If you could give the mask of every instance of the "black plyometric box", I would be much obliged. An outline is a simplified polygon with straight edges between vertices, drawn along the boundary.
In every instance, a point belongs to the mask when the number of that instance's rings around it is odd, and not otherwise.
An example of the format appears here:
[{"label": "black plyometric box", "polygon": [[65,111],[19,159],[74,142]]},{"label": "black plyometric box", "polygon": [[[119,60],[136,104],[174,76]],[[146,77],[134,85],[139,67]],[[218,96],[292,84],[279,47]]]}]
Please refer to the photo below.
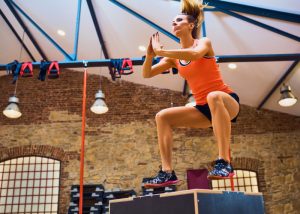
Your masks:
[{"label": "black plyometric box", "polygon": [[163,214],[167,213],[178,214],[196,214],[200,213],[209,214],[230,214],[234,213],[245,214],[264,214],[264,205],[263,198],[261,193],[255,193],[233,192],[227,191],[205,190],[196,189],[198,190],[188,190],[168,193],[160,194],[162,195],[145,196],[134,198],[114,200],[110,200],[110,214]]}]

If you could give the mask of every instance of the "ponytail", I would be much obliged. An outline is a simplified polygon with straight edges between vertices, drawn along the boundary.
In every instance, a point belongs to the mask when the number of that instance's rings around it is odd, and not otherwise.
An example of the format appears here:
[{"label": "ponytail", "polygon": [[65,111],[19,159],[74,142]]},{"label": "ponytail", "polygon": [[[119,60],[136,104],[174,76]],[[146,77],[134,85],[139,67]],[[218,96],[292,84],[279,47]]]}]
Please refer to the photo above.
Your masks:
[{"label": "ponytail", "polygon": [[204,20],[204,14],[203,9],[208,5],[203,5],[201,0],[200,2],[197,0],[182,0],[181,3],[181,10],[182,14],[188,15],[188,20],[189,22],[193,22],[195,26],[192,31],[192,35],[194,39],[198,39],[200,34],[201,25]]}]

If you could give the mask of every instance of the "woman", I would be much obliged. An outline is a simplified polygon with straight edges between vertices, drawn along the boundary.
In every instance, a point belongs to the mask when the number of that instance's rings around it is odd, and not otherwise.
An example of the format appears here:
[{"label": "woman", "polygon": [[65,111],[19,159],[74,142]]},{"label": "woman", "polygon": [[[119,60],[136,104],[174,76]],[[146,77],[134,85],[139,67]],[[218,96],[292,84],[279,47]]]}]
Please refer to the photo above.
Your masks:
[{"label": "woman", "polygon": [[[158,175],[148,180],[145,184],[145,188],[153,188],[176,184],[178,180],[172,166],[172,149],[173,143],[172,132],[172,128],[177,127],[205,128],[212,127],[215,136],[218,143],[219,155],[213,170],[209,172],[208,179],[221,179],[233,176],[233,169],[230,163],[229,150],[229,146],[231,131],[231,121],[235,121],[239,111],[239,98],[222,80],[218,66],[214,57],[214,53],[211,42],[208,38],[199,38],[200,27],[203,21],[203,11],[204,5],[198,3],[194,0],[183,0],[181,5],[182,13],[176,16],[173,21],[172,28],[173,32],[180,40],[181,49],[167,50],[162,49],[159,39],[158,32],[151,37],[143,67],[143,74],[144,78],[150,78],[172,67],[177,68],[181,76],[186,79],[196,101],[196,106],[192,107],[174,107],[163,110],[156,114],[156,118],[159,146],[162,164],[162,168],[158,173]],[[152,67],[152,61],[155,56],[160,56],[165,57],[157,64]]]}]

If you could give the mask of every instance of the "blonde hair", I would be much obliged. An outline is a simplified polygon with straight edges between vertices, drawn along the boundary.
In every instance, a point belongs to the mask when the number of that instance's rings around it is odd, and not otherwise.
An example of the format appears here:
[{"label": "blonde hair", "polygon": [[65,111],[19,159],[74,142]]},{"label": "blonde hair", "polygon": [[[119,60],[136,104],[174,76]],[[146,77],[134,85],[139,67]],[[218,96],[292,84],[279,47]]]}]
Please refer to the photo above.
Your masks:
[{"label": "blonde hair", "polygon": [[200,35],[200,33],[201,25],[204,20],[204,14],[203,9],[208,5],[203,5],[202,2],[202,0],[201,1],[195,0],[182,0],[181,3],[181,13],[188,16],[188,21],[194,23],[195,26],[192,31],[192,35],[194,39],[198,39]]}]

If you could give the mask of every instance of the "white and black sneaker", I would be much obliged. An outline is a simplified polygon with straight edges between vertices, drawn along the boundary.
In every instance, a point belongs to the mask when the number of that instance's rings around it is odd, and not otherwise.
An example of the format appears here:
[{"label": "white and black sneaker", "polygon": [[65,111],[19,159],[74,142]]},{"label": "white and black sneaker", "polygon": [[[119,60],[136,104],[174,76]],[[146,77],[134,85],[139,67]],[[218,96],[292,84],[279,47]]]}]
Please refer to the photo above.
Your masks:
[{"label": "white and black sneaker", "polygon": [[234,170],[231,164],[223,159],[219,159],[215,161],[214,169],[211,171],[209,173],[207,177],[209,180],[213,180],[224,179],[230,178],[234,176]]},{"label": "white and black sneaker", "polygon": [[158,173],[158,175],[152,178],[149,178],[145,181],[144,186],[146,188],[157,188],[164,187],[172,185],[174,185],[179,182],[176,175],[174,171],[173,171],[170,173],[160,170]]}]

